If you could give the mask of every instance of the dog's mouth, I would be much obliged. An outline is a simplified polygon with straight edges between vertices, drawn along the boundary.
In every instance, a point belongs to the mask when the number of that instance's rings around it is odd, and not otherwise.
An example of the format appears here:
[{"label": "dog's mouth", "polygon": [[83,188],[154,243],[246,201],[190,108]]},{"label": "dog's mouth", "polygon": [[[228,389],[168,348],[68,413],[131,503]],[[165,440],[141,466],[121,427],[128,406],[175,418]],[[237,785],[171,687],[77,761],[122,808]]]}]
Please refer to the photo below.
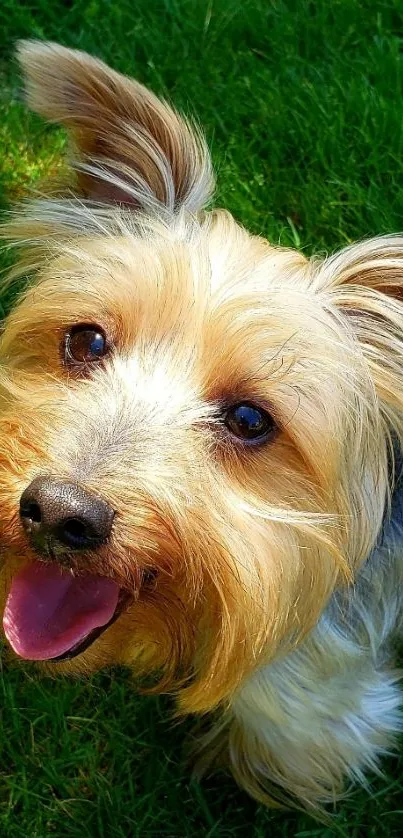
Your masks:
[{"label": "dog's mouth", "polygon": [[45,661],[64,661],[77,656],[87,649],[106,629],[110,627],[128,606],[134,598],[111,578],[96,575],[74,576],[70,570],[64,569],[57,564],[37,561],[23,569],[13,578],[4,613],[3,622],[4,630],[9,643],[18,656],[26,660]]}]

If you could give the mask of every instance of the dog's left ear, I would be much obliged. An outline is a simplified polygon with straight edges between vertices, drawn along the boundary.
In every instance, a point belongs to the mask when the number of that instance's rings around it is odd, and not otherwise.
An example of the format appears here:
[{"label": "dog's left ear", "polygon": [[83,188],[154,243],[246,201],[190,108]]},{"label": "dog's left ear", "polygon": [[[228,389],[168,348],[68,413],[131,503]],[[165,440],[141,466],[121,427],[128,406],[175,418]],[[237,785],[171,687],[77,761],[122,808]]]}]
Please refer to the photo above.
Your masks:
[{"label": "dog's left ear", "polygon": [[320,266],[317,276],[318,284],[325,293],[332,309],[346,316],[349,325],[359,342],[373,381],[383,414],[389,427],[393,427],[396,433],[403,435],[403,237],[399,235],[378,237],[349,246],[324,261]]},{"label": "dog's left ear", "polygon": [[208,150],[199,131],[142,85],[110,69],[107,65],[83,52],[63,47],[53,43],[36,41],[23,41],[18,44],[17,55],[25,76],[27,100],[30,107],[50,121],[63,124],[72,136],[76,151],[74,165],[77,170],[80,190],[88,198],[105,203],[119,203],[138,208],[154,204],[172,211],[184,206],[191,212],[201,210],[213,190],[213,178]]}]

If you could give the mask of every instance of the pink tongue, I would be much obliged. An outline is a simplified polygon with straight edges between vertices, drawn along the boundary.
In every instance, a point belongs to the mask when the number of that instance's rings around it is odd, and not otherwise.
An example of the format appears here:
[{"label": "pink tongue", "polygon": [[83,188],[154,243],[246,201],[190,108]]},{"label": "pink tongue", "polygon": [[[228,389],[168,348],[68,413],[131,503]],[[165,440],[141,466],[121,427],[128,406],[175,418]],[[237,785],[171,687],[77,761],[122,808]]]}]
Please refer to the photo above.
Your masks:
[{"label": "pink tongue", "polygon": [[74,577],[69,571],[63,570],[57,565],[37,562],[23,569],[13,580],[4,613],[3,624],[6,636],[13,649],[20,657],[30,660],[45,660],[62,655],[77,645],[94,629],[106,625],[113,616],[118,602],[120,588],[112,579],[93,575],[82,577]]}]

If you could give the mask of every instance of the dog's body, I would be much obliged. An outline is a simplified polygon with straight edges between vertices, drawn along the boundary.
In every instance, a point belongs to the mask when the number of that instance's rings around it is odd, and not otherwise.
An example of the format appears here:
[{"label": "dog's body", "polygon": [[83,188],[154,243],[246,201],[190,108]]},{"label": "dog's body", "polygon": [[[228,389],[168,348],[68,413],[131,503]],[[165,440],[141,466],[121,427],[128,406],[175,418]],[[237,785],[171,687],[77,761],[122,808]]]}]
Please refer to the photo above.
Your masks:
[{"label": "dog's body", "polygon": [[364,769],[373,768],[400,728],[402,699],[393,665],[393,645],[402,621],[403,531],[403,485],[400,474],[403,443],[403,238],[389,236],[354,245],[325,260],[311,260],[247,234],[227,213],[202,211],[213,186],[208,154],[198,133],[146,90],[85,55],[53,45],[27,43],[20,50],[30,105],[48,118],[70,128],[78,154],[74,197],[37,200],[5,230],[23,248],[23,255],[12,275],[35,278],[6,323],[1,342],[0,488],[5,632],[19,656],[44,661],[51,671],[86,672],[114,662],[128,665],[141,677],[152,673],[159,679],[154,689],[176,695],[179,712],[216,714],[216,721],[202,744],[202,765],[224,755],[239,783],[258,799],[296,800],[310,808],[335,799],[347,776],[362,781]]}]

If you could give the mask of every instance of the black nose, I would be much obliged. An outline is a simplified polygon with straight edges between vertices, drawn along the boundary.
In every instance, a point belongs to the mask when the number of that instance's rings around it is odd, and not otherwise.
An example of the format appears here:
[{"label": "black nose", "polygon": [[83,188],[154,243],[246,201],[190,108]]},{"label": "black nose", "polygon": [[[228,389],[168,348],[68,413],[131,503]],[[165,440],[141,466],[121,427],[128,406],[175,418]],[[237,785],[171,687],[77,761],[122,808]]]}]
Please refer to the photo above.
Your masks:
[{"label": "black nose", "polygon": [[23,493],[20,500],[20,515],[22,523],[36,550],[47,554],[52,543],[65,545],[71,550],[83,550],[94,549],[107,540],[111,531],[114,513],[107,503],[84,489],[74,482],[61,481],[48,475],[35,478]]}]

